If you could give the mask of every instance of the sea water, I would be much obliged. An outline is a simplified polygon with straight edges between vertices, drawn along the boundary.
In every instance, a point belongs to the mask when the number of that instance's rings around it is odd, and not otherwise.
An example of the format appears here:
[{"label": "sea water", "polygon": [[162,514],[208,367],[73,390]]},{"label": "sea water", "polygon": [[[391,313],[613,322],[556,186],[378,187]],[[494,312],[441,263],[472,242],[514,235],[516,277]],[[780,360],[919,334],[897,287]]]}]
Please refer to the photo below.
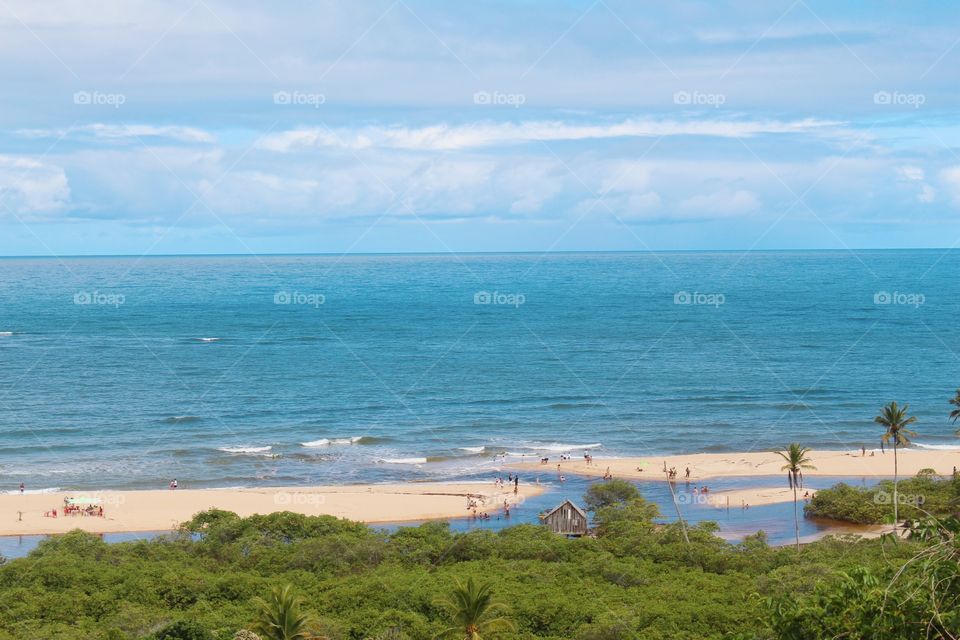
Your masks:
[{"label": "sea water", "polygon": [[871,420],[890,399],[909,403],[921,447],[960,444],[946,415],[960,378],[960,252],[920,250],[783,252],[38,258],[0,258],[0,485],[4,490],[68,488],[163,488],[173,478],[190,488],[492,477],[503,460],[593,454],[596,459],[619,455],[766,450],[795,441],[816,448],[876,447],[882,430]]}]

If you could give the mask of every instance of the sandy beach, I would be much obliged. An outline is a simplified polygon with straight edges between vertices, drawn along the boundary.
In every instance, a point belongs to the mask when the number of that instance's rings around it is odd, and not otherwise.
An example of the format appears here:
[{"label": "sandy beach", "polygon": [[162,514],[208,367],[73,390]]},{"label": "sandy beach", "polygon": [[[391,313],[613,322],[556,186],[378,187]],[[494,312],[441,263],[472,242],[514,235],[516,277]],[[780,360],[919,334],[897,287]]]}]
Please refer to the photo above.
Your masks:
[{"label": "sandy beach", "polygon": [[[713,478],[731,477],[782,476],[783,459],[774,452],[747,452],[743,453],[694,454],[606,459],[595,459],[589,465],[582,456],[563,461],[554,455],[545,466],[536,460],[508,465],[509,468],[557,472],[558,463],[562,472],[601,477],[608,471],[615,478],[634,479],[667,480],[663,467],[677,469],[679,482],[685,480],[686,469],[690,468],[690,480],[700,482]],[[806,476],[867,477],[892,477],[894,472],[894,452],[867,451],[865,457],[860,451],[814,450],[807,455],[815,469],[803,470]],[[955,466],[960,466],[960,447],[956,450],[901,449],[898,453],[899,472],[901,477],[913,476],[922,469],[932,468],[942,475],[951,475]]]},{"label": "sandy beach", "polygon": [[[793,491],[787,487],[763,487],[711,492],[699,497],[704,498],[704,502],[718,508],[724,508],[728,506],[732,508],[739,508],[743,506],[757,506],[787,502],[791,502],[793,498]],[[816,492],[811,489],[802,489],[798,491],[798,500],[802,501],[805,493],[812,497]]]},{"label": "sandy beach", "polygon": [[[80,491],[0,495],[0,535],[21,535],[63,533],[77,528],[94,533],[104,533],[171,530],[197,513],[212,508],[227,510],[243,516],[288,511],[309,515],[329,515],[369,523],[402,522],[467,516],[467,495],[482,496],[487,501],[478,508],[494,516],[502,512],[504,499],[515,505],[544,491],[543,487],[521,485],[519,493],[498,489],[491,483],[412,483],[407,484],[335,486],[246,489],[111,491]],[[105,516],[63,515],[64,499],[69,498],[99,498]],[[43,515],[57,509],[57,518]]]}]

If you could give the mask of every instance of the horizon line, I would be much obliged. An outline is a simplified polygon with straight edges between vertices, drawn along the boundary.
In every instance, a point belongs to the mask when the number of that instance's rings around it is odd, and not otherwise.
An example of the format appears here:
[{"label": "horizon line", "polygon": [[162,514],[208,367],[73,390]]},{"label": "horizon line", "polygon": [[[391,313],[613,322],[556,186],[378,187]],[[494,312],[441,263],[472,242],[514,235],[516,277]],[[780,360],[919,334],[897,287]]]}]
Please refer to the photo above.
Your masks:
[{"label": "horizon line", "polygon": [[134,258],[138,259],[151,258],[254,257],[316,257],[377,256],[470,256],[493,255],[528,255],[623,254],[721,253],[741,254],[826,252],[837,253],[915,251],[940,251],[947,252],[960,251],[959,247],[873,247],[856,249],[844,248],[802,248],[780,249],[664,249],[660,250],[646,249],[620,250],[566,250],[482,251],[405,251],[383,252],[293,252],[201,253],[112,254],[22,254],[0,255],[0,259],[66,259],[89,258]]}]

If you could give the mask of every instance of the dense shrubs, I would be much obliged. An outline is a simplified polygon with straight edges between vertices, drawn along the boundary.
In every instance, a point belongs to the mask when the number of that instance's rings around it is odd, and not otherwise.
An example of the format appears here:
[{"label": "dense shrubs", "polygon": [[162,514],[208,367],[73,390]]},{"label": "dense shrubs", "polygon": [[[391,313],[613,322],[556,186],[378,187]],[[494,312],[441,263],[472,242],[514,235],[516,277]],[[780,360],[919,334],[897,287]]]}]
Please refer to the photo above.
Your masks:
[{"label": "dense shrubs", "polygon": [[830,586],[847,591],[858,567],[883,580],[921,547],[910,541],[882,549],[880,541],[839,542],[827,539],[802,550],[768,548],[761,534],[734,546],[717,538],[710,523],[690,529],[688,547],[677,525],[654,526],[655,506],[618,490],[596,494],[600,537],[568,540],[528,524],[496,532],[452,533],[445,524],[434,523],[386,534],[349,521],[281,513],[243,519],[217,510],[198,515],[180,534],[153,541],[106,545],[94,536],[76,532],[46,541],[28,557],[0,565],[0,640],[230,640],[256,617],[254,598],[279,585],[292,584],[316,618],[321,632],[333,640],[428,639],[445,627],[437,597],[447,593],[454,578],[489,581],[497,598],[508,604],[517,630],[504,637],[524,639],[752,638],[799,637],[808,631],[801,614],[828,606],[836,596]]},{"label": "dense shrubs", "polygon": [[[806,515],[847,521],[857,523],[883,523],[892,520],[893,481],[885,480],[870,488],[857,488],[841,483],[831,488],[817,491],[805,509]],[[898,488],[899,515],[901,519],[916,520],[932,515],[946,515],[957,511],[960,495],[960,479],[952,477],[947,479],[942,478],[931,471],[921,471],[916,477],[900,480]]]}]

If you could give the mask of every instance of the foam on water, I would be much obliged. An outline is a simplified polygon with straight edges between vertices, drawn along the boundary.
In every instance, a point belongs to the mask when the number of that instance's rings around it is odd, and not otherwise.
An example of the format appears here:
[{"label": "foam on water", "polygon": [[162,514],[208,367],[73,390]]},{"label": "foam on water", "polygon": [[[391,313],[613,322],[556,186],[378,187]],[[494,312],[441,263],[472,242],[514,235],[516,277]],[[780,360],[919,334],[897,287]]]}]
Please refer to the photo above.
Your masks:
[{"label": "foam on water", "polygon": [[914,442],[910,446],[915,447],[922,449],[936,450],[955,451],[960,450],[960,444],[926,444]]},{"label": "foam on water", "polygon": [[6,495],[23,494],[25,495],[30,494],[34,495],[39,494],[46,494],[59,492],[61,489],[58,487],[49,487],[51,488],[33,489],[26,489],[22,492],[19,491],[19,489],[12,490],[8,490],[0,492]]},{"label": "foam on water", "polygon": [[301,442],[301,446],[310,448],[334,445],[344,445],[360,443],[365,438],[361,436],[354,436],[356,437],[340,438],[321,438],[317,440],[305,442]]},{"label": "foam on water", "polygon": [[602,443],[580,444],[574,444],[553,443],[549,444],[535,444],[531,445],[527,448],[537,451],[555,452],[564,453],[581,450],[589,450],[598,448],[602,446]]},{"label": "foam on water", "polygon": [[216,450],[227,453],[236,454],[254,454],[267,452],[272,450],[272,446],[246,447],[221,447]]}]

